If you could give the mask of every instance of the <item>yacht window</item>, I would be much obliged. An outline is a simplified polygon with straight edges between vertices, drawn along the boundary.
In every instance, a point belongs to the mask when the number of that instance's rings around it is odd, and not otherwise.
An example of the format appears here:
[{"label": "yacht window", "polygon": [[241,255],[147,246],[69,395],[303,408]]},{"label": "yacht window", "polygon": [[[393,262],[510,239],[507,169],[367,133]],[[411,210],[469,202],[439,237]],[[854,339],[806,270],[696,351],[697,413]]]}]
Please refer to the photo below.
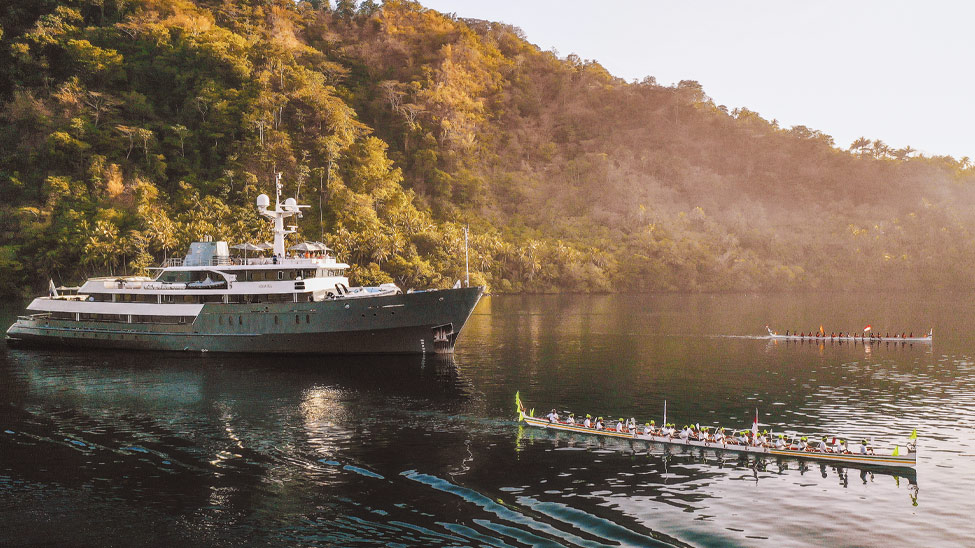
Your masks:
[{"label": "yacht window", "polygon": [[282,280],[284,279],[283,272],[284,271],[277,271],[277,278],[278,280]]}]

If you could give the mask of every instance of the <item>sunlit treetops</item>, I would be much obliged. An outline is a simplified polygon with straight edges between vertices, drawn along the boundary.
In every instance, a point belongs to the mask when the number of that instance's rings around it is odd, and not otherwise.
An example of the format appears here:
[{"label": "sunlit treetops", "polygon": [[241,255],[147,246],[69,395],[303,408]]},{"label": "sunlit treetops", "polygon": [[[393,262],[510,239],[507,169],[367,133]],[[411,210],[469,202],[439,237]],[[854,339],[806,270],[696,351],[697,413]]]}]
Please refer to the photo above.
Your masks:
[{"label": "sunlit treetops", "polygon": [[651,76],[634,83],[614,77],[595,61],[540,50],[509,25],[440,14],[412,2],[181,0],[43,0],[22,3],[0,12],[0,293],[43,290],[49,277],[68,284],[92,274],[140,273],[204,235],[240,242],[269,240],[269,229],[252,207],[257,194],[271,192],[274,172],[283,172],[287,193],[312,206],[299,223],[300,238],[325,241],[351,264],[355,283],[395,282],[405,287],[449,286],[464,274],[463,225],[471,225],[471,279],[496,291],[743,291],[870,287],[968,287],[972,280],[964,268],[973,253],[972,167],[968,158],[926,157],[864,136],[845,147],[820,131],[803,126],[784,128],[746,108],[730,110],[714,103],[694,80],[661,87]]}]

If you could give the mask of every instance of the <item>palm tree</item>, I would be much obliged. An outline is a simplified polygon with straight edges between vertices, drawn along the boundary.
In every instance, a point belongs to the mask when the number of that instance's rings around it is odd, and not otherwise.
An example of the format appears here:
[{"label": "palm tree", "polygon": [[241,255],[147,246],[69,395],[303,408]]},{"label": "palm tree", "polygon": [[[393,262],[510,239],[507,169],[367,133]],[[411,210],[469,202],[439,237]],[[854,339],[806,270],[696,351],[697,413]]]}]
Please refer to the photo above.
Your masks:
[{"label": "palm tree", "polygon": [[887,157],[891,149],[888,145],[881,140],[877,140],[873,141],[873,151],[874,157],[878,158]]},{"label": "palm tree", "polygon": [[896,150],[891,153],[893,157],[899,160],[905,160],[909,158],[912,153],[916,152],[916,149],[914,149],[909,145],[902,148]]},{"label": "palm tree", "polygon": [[860,137],[853,142],[850,146],[849,150],[852,151],[857,150],[859,155],[862,156],[866,148],[870,146],[871,141],[865,137]]}]

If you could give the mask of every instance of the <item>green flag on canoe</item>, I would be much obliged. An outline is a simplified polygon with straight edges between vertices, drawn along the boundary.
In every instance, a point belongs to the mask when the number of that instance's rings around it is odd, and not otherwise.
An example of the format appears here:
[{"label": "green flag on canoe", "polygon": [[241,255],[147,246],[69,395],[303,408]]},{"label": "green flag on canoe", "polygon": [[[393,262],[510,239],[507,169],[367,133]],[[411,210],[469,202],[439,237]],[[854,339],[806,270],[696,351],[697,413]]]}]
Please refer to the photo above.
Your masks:
[{"label": "green flag on canoe", "polygon": [[912,433],[909,439],[914,440],[918,439],[917,438],[917,433],[916,429],[917,428],[913,429]]},{"label": "green flag on canoe", "polygon": [[899,454],[899,446],[895,446],[893,451],[892,456],[898,456]]}]

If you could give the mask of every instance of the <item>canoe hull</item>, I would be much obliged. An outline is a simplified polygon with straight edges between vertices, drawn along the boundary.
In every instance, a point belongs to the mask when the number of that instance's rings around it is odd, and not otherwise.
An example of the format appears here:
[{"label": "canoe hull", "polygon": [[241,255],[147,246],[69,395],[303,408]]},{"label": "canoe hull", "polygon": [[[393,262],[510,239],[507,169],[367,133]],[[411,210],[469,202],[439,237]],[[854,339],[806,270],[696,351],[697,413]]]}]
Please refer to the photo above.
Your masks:
[{"label": "canoe hull", "polygon": [[773,448],[746,446],[659,436],[634,433],[621,433],[610,430],[597,430],[577,425],[555,424],[543,419],[525,416],[524,420],[528,425],[551,430],[570,432],[601,437],[624,439],[641,442],[733,452],[759,456],[782,457],[866,466],[877,466],[891,468],[906,468],[913,469],[916,465],[916,452],[911,452],[906,455],[871,455],[828,453],[809,451],[778,450]]}]

